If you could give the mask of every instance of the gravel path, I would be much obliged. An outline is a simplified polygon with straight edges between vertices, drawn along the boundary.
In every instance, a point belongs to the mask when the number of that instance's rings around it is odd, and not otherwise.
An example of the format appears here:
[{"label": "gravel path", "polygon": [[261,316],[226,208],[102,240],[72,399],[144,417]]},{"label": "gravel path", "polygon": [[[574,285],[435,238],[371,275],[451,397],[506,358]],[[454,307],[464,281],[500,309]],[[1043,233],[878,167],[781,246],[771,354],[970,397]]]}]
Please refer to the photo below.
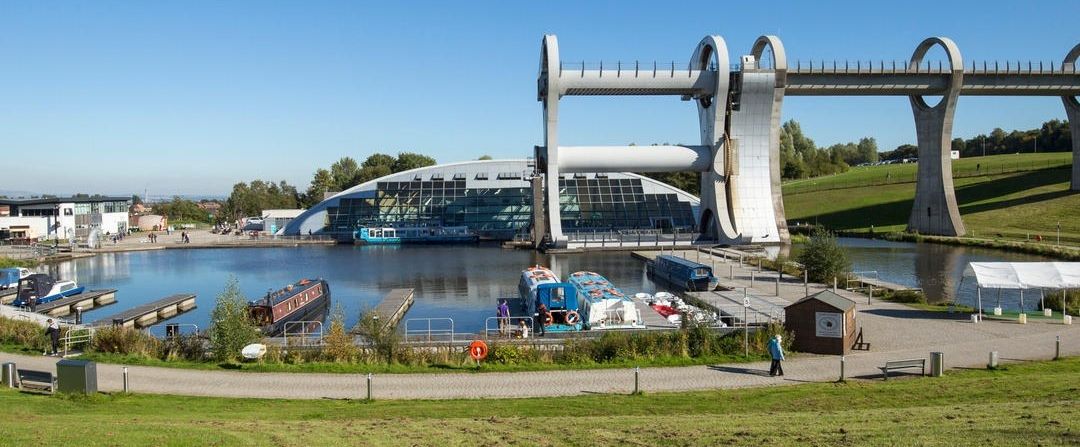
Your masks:
[{"label": "gravel path", "polygon": [[[879,367],[889,360],[928,358],[931,351],[943,351],[946,367],[984,367],[990,351],[998,351],[1002,361],[1044,360],[1054,357],[1056,335],[1062,338],[1062,355],[1080,355],[1080,325],[1040,322],[1024,325],[1008,322],[987,321],[979,324],[937,313],[916,311],[901,305],[877,302],[873,306],[859,305],[856,321],[864,330],[873,350],[848,355],[846,369],[848,378],[880,377]],[[378,399],[438,399],[561,396],[589,393],[626,393],[633,389],[633,371],[628,369],[605,369],[507,373],[381,374],[374,377],[372,395]],[[312,399],[323,398],[362,398],[366,393],[365,376],[356,374],[256,373],[224,371],[207,371],[130,366],[130,389],[134,392],[205,396]],[[838,379],[840,358],[833,356],[800,355],[784,363],[785,378],[774,378],[767,375],[768,364],[764,362],[669,368],[642,368],[639,385],[643,391],[656,392],[785,385],[807,382],[828,382]],[[55,358],[0,353],[0,362],[14,361],[22,368],[54,370]],[[99,390],[117,391],[122,388],[121,365],[98,364]]]}]

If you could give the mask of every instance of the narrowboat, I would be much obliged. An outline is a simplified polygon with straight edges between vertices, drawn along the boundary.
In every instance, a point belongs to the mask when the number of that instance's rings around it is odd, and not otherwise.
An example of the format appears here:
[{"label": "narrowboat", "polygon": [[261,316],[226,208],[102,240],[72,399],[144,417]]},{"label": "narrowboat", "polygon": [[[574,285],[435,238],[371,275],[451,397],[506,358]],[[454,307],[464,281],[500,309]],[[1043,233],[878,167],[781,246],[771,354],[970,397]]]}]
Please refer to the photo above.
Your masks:
[{"label": "narrowboat", "polygon": [[524,304],[526,315],[537,315],[538,303],[543,303],[548,310],[546,314],[538,316],[537,324],[544,324],[544,331],[555,332],[564,332],[581,331],[583,323],[575,293],[574,287],[571,283],[560,282],[558,277],[551,270],[541,266],[533,266],[522,271],[521,278],[519,282],[519,294]]},{"label": "narrowboat", "polygon": [[714,275],[710,266],[671,255],[660,255],[647,264],[647,272],[652,276],[660,279],[681,290],[688,291],[710,291],[715,289],[719,281]]},{"label": "narrowboat", "polygon": [[42,304],[66,297],[82,293],[86,288],[78,285],[75,281],[63,280],[58,281],[46,274],[37,273],[20,279],[17,286],[17,296],[12,305],[18,307],[28,307],[33,311],[38,304]]},{"label": "narrowboat", "polygon": [[576,290],[586,328],[593,330],[599,329],[640,328],[644,327],[644,323],[634,302],[611,283],[604,277],[594,272],[580,271],[570,275],[569,282],[573,284]]},{"label": "narrowboat", "polygon": [[475,242],[479,239],[467,226],[435,226],[431,227],[381,227],[377,228],[363,227],[356,230],[353,235],[354,244],[361,245],[368,245],[423,244],[464,243]]},{"label": "narrowboat", "polygon": [[[269,292],[261,299],[249,302],[248,311],[251,318],[260,328],[263,334],[267,336],[276,336],[282,334],[290,323],[300,324],[309,323],[313,321],[322,321],[330,304],[330,290],[326,281],[322,279],[302,279],[279,290]],[[299,327],[294,331],[302,331]],[[290,327],[290,333],[295,330]]]}]

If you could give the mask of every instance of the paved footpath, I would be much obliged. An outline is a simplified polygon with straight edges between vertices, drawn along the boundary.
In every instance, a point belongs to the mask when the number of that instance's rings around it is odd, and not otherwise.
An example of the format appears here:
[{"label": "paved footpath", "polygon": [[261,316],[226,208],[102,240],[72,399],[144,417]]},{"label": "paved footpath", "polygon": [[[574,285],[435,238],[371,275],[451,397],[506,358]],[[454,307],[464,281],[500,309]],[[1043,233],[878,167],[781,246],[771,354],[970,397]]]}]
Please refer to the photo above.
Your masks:
[{"label": "paved footpath", "polygon": [[[1062,356],[1080,356],[1080,325],[1041,322],[1022,325],[1011,322],[988,321],[977,324],[944,314],[916,311],[904,306],[890,303],[876,303],[871,306],[859,304],[857,320],[873,350],[847,355],[846,370],[848,378],[881,377],[878,368],[887,361],[911,358],[928,358],[931,351],[943,351],[946,368],[986,366],[989,351],[998,351],[1002,362],[1051,359],[1054,355],[1055,337],[1061,336]],[[628,369],[604,369],[505,373],[378,374],[373,379],[373,397],[379,399],[434,399],[563,396],[587,393],[626,393],[633,389],[633,371]],[[310,399],[325,398],[362,398],[366,392],[364,375],[357,374],[254,373],[229,371],[207,371],[131,366],[129,370],[131,392],[207,396]],[[829,382],[839,378],[839,358],[834,356],[799,355],[784,363],[786,378],[774,378],[767,375],[768,364],[764,362],[664,368],[642,368],[639,387],[645,392],[658,392],[786,385],[808,382]],[[98,388],[103,391],[119,391],[122,387],[121,365],[98,364]],[[0,353],[0,362],[14,361],[22,368],[54,370],[55,358]]]}]

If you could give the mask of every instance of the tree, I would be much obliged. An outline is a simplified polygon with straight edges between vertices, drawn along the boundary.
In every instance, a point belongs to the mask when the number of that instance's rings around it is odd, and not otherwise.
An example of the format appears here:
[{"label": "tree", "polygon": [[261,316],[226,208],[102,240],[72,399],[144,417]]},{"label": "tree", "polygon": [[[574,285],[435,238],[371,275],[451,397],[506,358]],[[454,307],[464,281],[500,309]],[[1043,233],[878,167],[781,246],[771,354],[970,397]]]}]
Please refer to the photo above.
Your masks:
[{"label": "tree", "polygon": [[396,173],[436,164],[436,162],[433,158],[419,154],[407,152],[398,153],[398,157],[392,167],[392,171]]},{"label": "tree", "polygon": [[798,256],[797,261],[805,267],[810,282],[829,283],[835,278],[842,280],[847,276],[851,269],[851,263],[843,249],[839,244],[835,235],[827,230],[816,229],[811,235],[803,250]]},{"label": "tree", "polygon": [[876,163],[879,159],[878,147],[875,138],[871,137],[864,137],[859,140],[857,148],[860,158],[859,163]]},{"label": "tree", "polygon": [[331,165],[330,171],[333,181],[333,189],[337,191],[342,191],[358,183],[360,168],[356,161],[350,157],[346,156]]},{"label": "tree", "polygon": [[304,195],[304,207],[310,207],[322,201],[326,192],[330,191],[334,186],[333,177],[329,170],[320,168],[316,171],[312,180],[307,190]]},{"label": "tree", "polygon": [[491,160],[493,159],[490,155],[486,155],[486,154],[479,157],[478,160]]},{"label": "tree", "polygon": [[247,308],[247,301],[239,290],[237,278],[231,277],[227,283],[222,293],[218,295],[211,317],[210,336],[210,345],[215,359],[224,362],[233,362],[240,359],[241,351],[244,347],[259,340],[261,336],[259,330],[249,316]]},{"label": "tree", "polygon": [[374,153],[365,160],[362,165],[363,168],[367,168],[371,167],[380,166],[392,167],[396,161],[395,157],[386,154],[378,153]]}]

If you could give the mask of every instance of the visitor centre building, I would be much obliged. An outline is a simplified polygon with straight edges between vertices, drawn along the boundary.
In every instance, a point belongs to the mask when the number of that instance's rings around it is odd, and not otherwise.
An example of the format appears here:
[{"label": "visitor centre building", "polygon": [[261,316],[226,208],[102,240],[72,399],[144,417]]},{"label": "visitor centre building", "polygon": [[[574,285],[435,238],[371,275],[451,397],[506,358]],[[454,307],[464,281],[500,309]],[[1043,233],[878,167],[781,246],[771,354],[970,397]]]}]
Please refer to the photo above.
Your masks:
[{"label": "visitor centre building", "polygon": [[[326,234],[342,241],[351,241],[353,233],[357,228],[396,227],[466,226],[482,239],[505,240],[528,234],[532,227],[534,197],[544,198],[542,190],[534,195],[532,161],[523,159],[470,161],[431,166],[393,174],[355,186],[326,199],[292,220],[279,234],[289,235]],[[562,174],[559,179],[561,220],[565,234],[586,236],[598,233],[626,235],[657,233],[696,233],[700,210],[697,197],[661,182],[633,173]]]}]

